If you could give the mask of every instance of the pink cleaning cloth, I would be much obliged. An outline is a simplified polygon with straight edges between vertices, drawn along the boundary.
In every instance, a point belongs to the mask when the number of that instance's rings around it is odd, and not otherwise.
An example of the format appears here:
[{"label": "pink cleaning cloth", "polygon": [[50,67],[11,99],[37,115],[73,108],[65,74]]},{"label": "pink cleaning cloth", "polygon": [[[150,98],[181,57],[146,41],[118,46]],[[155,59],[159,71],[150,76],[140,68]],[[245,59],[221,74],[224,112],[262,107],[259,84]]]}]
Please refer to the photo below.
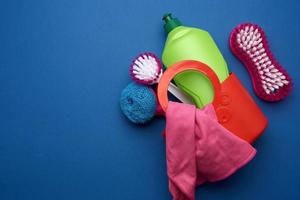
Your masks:
[{"label": "pink cleaning cloth", "polygon": [[214,108],[211,104],[206,106],[202,109],[198,109],[193,105],[171,102],[169,102],[166,114],[166,127],[165,136],[166,140],[167,172],[169,179],[169,188],[174,200],[195,200],[195,189],[197,185],[200,185],[207,181],[211,182],[224,179],[232,174],[238,169],[250,161],[254,157],[256,150],[250,144],[236,136],[230,132],[218,123]]}]

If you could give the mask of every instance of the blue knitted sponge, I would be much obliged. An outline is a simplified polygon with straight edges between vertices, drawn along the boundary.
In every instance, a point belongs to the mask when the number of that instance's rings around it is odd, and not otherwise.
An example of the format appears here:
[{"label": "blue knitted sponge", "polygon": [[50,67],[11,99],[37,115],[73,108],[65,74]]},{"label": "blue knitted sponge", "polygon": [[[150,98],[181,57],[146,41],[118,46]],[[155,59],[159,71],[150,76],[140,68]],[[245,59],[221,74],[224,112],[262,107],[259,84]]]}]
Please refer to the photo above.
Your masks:
[{"label": "blue knitted sponge", "polygon": [[148,122],[155,114],[157,106],[156,97],[154,92],[150,87],[143,85],[142,85],[135,83],[131,83],[122,91],[121,95],[120,102],[121,109],[128,119],[134,123],[136,123],[140,124]]}]

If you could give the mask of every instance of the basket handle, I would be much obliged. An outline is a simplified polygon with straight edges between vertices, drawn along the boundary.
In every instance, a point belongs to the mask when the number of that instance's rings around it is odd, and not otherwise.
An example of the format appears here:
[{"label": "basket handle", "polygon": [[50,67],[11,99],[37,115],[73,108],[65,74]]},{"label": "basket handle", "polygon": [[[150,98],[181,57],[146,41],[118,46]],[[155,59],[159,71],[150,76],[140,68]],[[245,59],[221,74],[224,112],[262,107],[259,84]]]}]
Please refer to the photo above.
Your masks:
[{"label": "basket handle", "polygon": [[158,100],[159,103],[164,111],[166,112],[168,104],[168,99],[167,90],[170,82],[174,77],[176,75],[184,71],[191,70],[199,71],[200,72],[209,78],[212,83],[214,90],[214,98],[213,103],[217,101],[217,100],[220,95],[221,89],[221,85],[219,80],[217,76],[213,70],[205,64],[201,62],[197,61],[190,60],[186,60],[184,61],[178,62],[168,68],[163,74],[158,84],[157,90]]}]

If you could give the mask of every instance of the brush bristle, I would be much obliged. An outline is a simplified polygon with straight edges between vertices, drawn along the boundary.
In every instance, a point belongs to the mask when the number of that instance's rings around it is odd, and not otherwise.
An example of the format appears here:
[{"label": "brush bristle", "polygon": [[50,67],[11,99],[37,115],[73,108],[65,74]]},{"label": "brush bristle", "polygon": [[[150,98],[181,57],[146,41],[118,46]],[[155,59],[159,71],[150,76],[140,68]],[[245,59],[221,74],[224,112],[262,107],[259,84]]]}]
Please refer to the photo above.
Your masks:
[{"label": "brush bristle", "polygon": [[130,75],[133,80],[141,84],[145,84],[150,85],[158,83],[160,78],[162,74],[162,65],[159,59],[152,53],[147,52],[141,54],[134,59],[130,67]]},{"label": "brush bristle", "polygon": [[230,48],[235,55],[246,67],[251,77],[254,90],[257,96],[266,101],[278,101],[283,99],[290,93],[292,86],[291,78],[288,74],[276,60],[273,55],[269,48],[268,42],[264,32],[260,26],[249,23],[238,25],[231,33],[230,36]]}]

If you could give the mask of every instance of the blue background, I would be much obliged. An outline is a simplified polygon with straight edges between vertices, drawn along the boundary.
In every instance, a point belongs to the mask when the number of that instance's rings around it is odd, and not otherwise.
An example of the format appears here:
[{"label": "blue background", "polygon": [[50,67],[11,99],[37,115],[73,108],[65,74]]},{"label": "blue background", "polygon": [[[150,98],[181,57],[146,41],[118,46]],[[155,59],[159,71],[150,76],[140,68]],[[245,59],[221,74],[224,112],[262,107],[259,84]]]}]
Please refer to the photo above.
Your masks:
[{"label": "blue background", "polygon": [[[130,123],[121,113],[118,102],[121,90],[129,83],[128,69],[132,58],[141,52],[148,51],[161,55],[165,39],[161,18],[165,12],[171,12],[180,19],[185,25],[203,28],[211,33],[227,61],[230,70],[235,72],[263,110],[269,119],[269,126],[262,137],[253,145],[259,150],[254,160],[227,180],[203,186],[197,190],[197,199],[245,200],[250,199],[300,199],[300,174],[299,132],[300,126],[299,108],[300,96],[298,88],[300,81],[299,67],[300,59],[300,24],[299,1],[262,1],[258,0],[246,1],[141,1],[75,0],[7,0],[0,1],[0,200],[101,199],[156,200],[171,199],[167,183],[164,139],[160,136],[166,122],[158,117],[146,126],[137,126]],[[237,24],[250,21],[259,24],[265,29],[273,52],[279,61],[292,76],[295,86],[293,92],[286,100],[274,104],[262,102],[253,94],[249,77],[244,67],[230,52],[227,41],[230,32]]]}]

